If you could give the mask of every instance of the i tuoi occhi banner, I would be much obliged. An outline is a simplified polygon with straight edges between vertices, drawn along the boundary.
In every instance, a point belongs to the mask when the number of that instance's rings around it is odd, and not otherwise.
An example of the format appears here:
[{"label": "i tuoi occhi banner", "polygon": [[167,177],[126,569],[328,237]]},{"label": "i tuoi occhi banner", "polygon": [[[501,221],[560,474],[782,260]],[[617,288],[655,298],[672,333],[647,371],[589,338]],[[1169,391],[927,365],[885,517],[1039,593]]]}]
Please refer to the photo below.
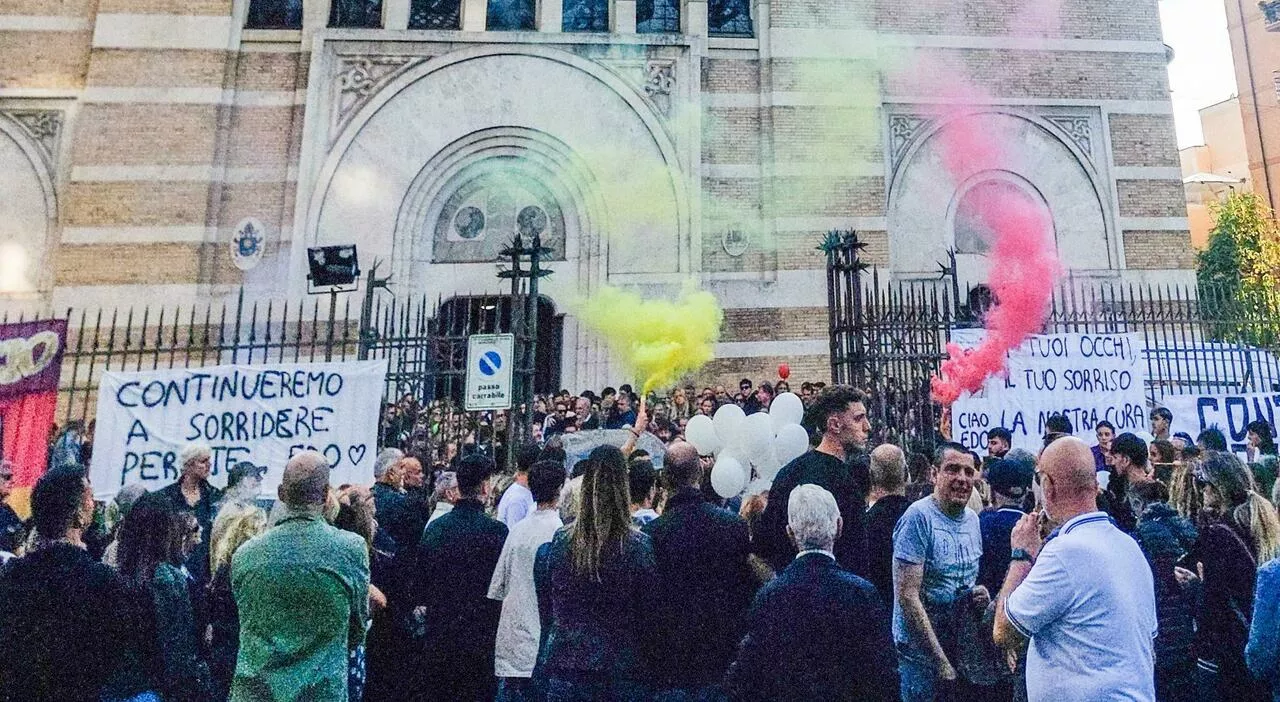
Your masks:
[{"label": "i tuoi occhi banner", "polygon": [[[1047,418],[1061,413],[1071,420],[1076,435],[1092,445],[1096,425],[1103,420],[1111,422],[1118,432],[1145,431],[1147,424],[1147,405],[1145,397],[1147,366],[1142,354],[1141,337],[1132,333],[1113,334],[1066,333],[1033,336],[1008,354],[1008,373],[1003,377],[991,377],[980,392],[963,395],[951,408],[952,438],[985,456],[987,431],[998,426],[1011,430],[1013,447],[1037,451],[1041,446]],[[960,333],[953,336],[963,345],[974,345],[973,339]]]},{"label": "i tuoi occhi banner", "polygon": [[97,499],[109,499],[125,484],[140,483],[152,491],[174,482],[179,475],[178,452],[188,443],[205,443],[213,450],[210,483],[222,488],[227,470],[237,462],[249,461],[268,469],[263,477],[262,496],[274,496],[287,459],[302,450],[316,450],[330,462],[332,484],[371,484],[377,448],[377,432],[387,366],[384,360],[242,366],[230,365],[183,369],[104,373],[99,387],[91,478]]},{"label": "i tuoi occhi banner", "polygon": [[21,514],[25,514],[30,490],[47,465],[49,434],[55,418],[60,374],[65,345],[67,326],[66,320],[41,320],[0,325],[0,446],[4,459],[14,465],[15,489],[10,501]]}]

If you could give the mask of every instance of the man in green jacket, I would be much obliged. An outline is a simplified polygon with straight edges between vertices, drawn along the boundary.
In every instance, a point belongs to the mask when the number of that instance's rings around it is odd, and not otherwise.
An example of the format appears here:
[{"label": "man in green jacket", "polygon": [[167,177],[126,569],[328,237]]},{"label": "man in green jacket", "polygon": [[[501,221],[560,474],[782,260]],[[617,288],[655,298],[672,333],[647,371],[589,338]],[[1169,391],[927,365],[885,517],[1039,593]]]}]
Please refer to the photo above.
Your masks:
[{"label": "man in green jacket", "polygon": [[231,579],[240,621],[240,646],[230,698],[231,702],[347,702],[347,674],[348,651],[363,643],[368,613],[370,575],[367,545],[358,535],[333,528],[322,516],[329,480],[329,467],[321,454],[304,451],[287,463],[277,495],[289,511],[275,527],[240,547],[233,557]]}]

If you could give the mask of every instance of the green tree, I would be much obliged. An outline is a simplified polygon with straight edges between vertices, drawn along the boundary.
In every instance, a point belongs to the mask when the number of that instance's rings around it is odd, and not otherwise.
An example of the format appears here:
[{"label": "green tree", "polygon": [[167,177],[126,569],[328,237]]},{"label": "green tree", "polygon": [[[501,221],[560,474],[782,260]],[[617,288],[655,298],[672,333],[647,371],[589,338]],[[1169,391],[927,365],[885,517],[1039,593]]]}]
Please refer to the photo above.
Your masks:
[{"label": "green tree", "polygon": [[1280,281],[1280,228],[1271,212],[1254,193],[1233,193],[1224,200],[1210,206],[1215,223],[1206,248],[1197,255],[1197,279],[1200,291],[1202,313],[1210,325],[1212,335],[1216,338],[1256,345],[1273,346],[1280,335],[1280,299],[1277,295],[1277,285]]}]

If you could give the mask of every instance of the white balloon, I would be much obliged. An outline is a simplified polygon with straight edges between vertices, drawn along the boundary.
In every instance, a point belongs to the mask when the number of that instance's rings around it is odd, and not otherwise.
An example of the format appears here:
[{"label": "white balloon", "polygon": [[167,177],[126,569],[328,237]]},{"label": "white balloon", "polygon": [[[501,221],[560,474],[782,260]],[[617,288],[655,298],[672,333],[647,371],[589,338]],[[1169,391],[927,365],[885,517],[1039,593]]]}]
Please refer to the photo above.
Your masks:
[{"label": "white balloon", "polygon": [[748,415],[739,433],[739,441],[733,452],[736,456],[741,456],[754,464],[759,456],[767,452],[772,442],[774,435],[771,419],[768,414],[761,412]]},{"label": "white balloon", "polygon": [[685,437],[698,451],[702,455],[711,455],[717,452],[722,448],[722,444],[717,434],[711,417],[703,415],[697,415],[690,418],[685,429]]},{"label": "white balloon", "polygon": [[765,451],[761,453],[758,457],[752,459],[752,463],[755,468],[758,480],[762,480],[770,483],[783,465],[778,459],[775,452],[774,444],[771,442]]},{"label": "white balloon", "polygon": [[780,431],[783,426],[790,424],[801,424],[804,416],[804,407],[800,398],[793,393],[787,392],[779,395],[773,400],[769,408],[769,414],[772,420],[774,432]]},{"label": "white balloon", "polygon": [[739,495],[745,489],[747,482],[746,470],[738,459],[726,453],[722,453],[717,458],[711,473],[711,484],[716,493],[726,499]]},{"label": "white balloon", "polygon": [[742,409],[736,405],[731,403],[722,406],[714,412],[713,423],[720,441],[721,451],[725,448],[735,446],[740,440],[742,428],[746,420],[746,416]]},{"label": "white balloon", "polygon": [[807,451],[809,447],[809,438],[805,429],[797,424],[789,424],[782,427],[779,431],[774,442],[774,453],[781,466],[787,464]]}]

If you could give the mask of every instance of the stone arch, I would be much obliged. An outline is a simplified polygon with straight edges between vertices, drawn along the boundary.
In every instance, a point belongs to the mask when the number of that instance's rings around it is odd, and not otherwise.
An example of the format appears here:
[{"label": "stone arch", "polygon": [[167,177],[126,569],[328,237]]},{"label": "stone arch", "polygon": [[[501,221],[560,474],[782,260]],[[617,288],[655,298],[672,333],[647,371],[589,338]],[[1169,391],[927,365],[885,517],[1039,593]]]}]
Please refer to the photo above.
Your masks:
[{"label": "stone arch", "polygon": [[443,148],[423,166],[410,186],[397,217],[392,247],[393,269],[401,280],[420,280],[423,267],[434,262],[434,243],[423,234],[434,228],[443,215],[449,195],[487,164],[504,161],[503,166],[538,180],[556,200],[566,221],[564,226],[563,259],[584,264],[599,258],[599,239],[591,234],[606,218],[605,209],[588,169],[562,141],[548,134],[519,127],[494,127],[469,134]]},{"label": "stone arch", "polygon": [[33,138],[26,127],[11,115],[0,112],[0,163],[7,164],[0,176],[0,294],[28,295],[47,289],[50,283],[49,262],[58,216],[58,206],[50,154]]},{"label": "stone arch", "polygon": [[[984,178],[983,174],[999,173],[1045,203],[1051,215],[1060,258],[1068,270],[1104,270],[1117,268],[1113,217],[1102,179],[1088,154],[1057,125],[1038,116],[1003,108],[974,111],[932,121],[915,133],[892,174],[888,190],[888,218],[891,268],[896,272],[910,274],[934,272],[950,246],[955,204],[965,188]],[[947,174],[937,136],[957,125],[958,120],[979,120],[976,129],[1002,143],[1020,144],[1018,148],[1002,154],[981,155],[965,162],[962,172],[939,178],[938,173]],[[982,255],[959,256],[962,277],[975,281],[985,278],[990,262]]]},{"label": "stone arch", "polygon": [[[979,252],[967,250],[959,239],[961,234],[959,230],[963,223],[959,220],[965,215],[961,210],[968,197],[984,186],[998,185],[1010,187],[1019,195],[1048,211],[1049,205],[1044,195],[1036,185],[1016,172],[992,169],[975,173],[957,186],[948,210],[946,231],[951,236],[950,245],[955,248],[957,254],[975,254]],[[1053,232],[1055,243],[1057,239],[1056,226]]]},{"label": "stone arch", "polygon": [[[421,199],[432,188],[425,164],[448,162],[462,154],[507,154],[531,159],[530,168],[562,168],[572,161],[574,174],[559,173],[556,181],[563,190],[590,189],[605,193],[576,213],[584,220],[580,241],[599,240],[599,270],[578,272],[579,284],[613,273],[674,273],[688,271],[692,227],[690,188],[675,142],[663,120],[637,90],[608,68],[562,50],[543,46],[482,46],[458,50],[413,66],[394,79],[362,106],[337,136],[316,172],[315,186],[307,200],[303,238],[310,245],[356,240],[363,251],[402,263],[406,216],[423,212]],[[660,174],[643,211],[618,211],[627,204],[607,194],[627,192],[629,181],[646,168]]]}]

